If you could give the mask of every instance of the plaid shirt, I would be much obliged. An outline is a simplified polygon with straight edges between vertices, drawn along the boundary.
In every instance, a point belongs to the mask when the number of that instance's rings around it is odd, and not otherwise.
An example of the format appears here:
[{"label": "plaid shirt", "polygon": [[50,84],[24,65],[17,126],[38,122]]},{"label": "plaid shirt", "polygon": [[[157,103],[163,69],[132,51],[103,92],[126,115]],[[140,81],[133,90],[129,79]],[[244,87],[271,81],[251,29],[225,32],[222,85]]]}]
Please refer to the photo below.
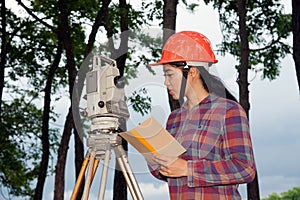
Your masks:
[{"label": "plaid shirt", "polygon": [[169,186],[170,198],[178,200],[199,200],[222,200],[241,199],[238,189],[238,184],[243,183],[251,182],[255,175],[255,166],[247,116],[241,106],[236,102],[219,97],[212,93],[190,111],[189,112],[186,104],[171,113],[167,123],[167,130],[188,150],[179,157],[188,161],[188,176],[176,178],[172,178],[162,177],[157,170],[150,172],[158,178],[167,181]]}]

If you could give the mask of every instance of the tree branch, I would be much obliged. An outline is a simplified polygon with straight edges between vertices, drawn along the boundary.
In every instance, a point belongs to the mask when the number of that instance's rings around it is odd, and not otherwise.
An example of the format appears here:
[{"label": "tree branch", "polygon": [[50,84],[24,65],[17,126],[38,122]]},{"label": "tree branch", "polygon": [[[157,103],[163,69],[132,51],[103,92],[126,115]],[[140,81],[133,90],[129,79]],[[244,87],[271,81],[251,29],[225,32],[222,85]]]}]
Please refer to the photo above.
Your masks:
[{"label": "tree branch", "polygon": [[0,65],[0,118],[1,120],[2,106],[1,108],[2,103],[2,99],[4,86],[5,66],[7,55],[7,41],[6,22],[6,10],[5,1],[2,1],[1,6],[1,45]]},{"label": "tree branch", "polygon": [[57,33],[57,29],[54,27],[50,25],[38,17],[24,4],[23,4],[21,0],[16,0],[19,5],[25,9],[27,13],[35,19],[46,27],[53,31],[55,33]]},{"label": "tree branch", "polygon": [[102,6],[98,12],[94,23],[92,27],[91,33],[90,33],[88,42],[85,54],[85,57],[91,52],[94,44],[96,35],[100,26],[106,24],[108,24],[104,22],[106,18],[108,18],[106,14],[108,13],[108,7],[111,2],[111,0],[103,0],[102,2]]},{"label": "tree branch", "polygon": [[270,48],[275,44],[279,42],[282,38],[283,37],[279,37],[275,40],[272,40],[269,44],[264,47],[255,49],[248,49],[252,52],[254,52],[263,51]]}]

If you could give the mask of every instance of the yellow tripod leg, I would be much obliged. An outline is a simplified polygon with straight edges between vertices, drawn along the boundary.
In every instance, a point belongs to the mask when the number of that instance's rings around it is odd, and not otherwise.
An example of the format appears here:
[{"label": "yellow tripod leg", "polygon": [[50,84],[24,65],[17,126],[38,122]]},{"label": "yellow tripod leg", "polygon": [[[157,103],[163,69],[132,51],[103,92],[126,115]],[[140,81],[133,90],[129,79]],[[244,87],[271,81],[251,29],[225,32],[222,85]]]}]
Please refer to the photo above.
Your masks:
[{"label": "yellow tripod leg", "polygon": [[84,160],[79,174],[73,191],[72,194],[71,198],[69,199],[74,200],[76,200],[76,196],[77,197],[80,186],[82,184],[83,178],[85,174],[86,169],[89,161],[90,153],[91,152],[87,152],[86,156]]}]

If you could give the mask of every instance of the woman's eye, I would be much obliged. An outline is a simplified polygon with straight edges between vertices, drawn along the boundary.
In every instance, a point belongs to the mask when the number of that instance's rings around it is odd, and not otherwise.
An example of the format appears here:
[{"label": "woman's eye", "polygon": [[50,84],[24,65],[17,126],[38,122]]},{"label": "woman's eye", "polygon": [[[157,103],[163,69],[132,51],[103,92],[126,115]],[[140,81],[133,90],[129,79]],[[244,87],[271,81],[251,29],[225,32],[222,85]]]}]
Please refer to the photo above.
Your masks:
[{"label": "woman's eye", "polygon": [[165,77],[167,77],[171,78],[174,74],[164,74]]}]

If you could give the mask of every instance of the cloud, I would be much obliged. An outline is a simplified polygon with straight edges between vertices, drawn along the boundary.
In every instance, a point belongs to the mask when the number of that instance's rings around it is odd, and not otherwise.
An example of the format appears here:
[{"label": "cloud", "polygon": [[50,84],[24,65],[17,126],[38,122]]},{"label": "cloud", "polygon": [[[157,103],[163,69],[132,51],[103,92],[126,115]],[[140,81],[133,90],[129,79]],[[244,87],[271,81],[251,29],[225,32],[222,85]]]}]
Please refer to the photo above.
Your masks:
[{"label": "cloud", "polygon": [[[143,196],[145,200],[149,199],[169,199],[168,191],[168,187],[166,183],[155,184],[153,183],[140,183],[139,186],[141,190]],[[105,200],[109,200],[113,199],[113,190],[111,189],[107,189],[105,193]],[[97,199],[98,197],[98,191],[91,191],[89,194],[89,199]],[[71,190],[67,190],[64,195],[65,199],[70,199],[71,196],[73,191]],[[44,200],[53,199],[53,192],[51,192]],[[128,189],[127,194],[128,192],[128,199],[132,199],[132,198],[130,193]]]},{"label": "cloud", "polygon": [[168,187],[166,183],[155,184],[153,183],[142,183],[140,184],[139,184],[143,195],[147,198],[145,199],[169,199],[168,191]]},{"label": "cloud", "polygon": [[[168,187],[166,183],[161,182],[161,183],[156,184],[152,183],[140,183],[139,185],[143,196],[145,200],[158,199],[169,199],[169,196]],[[128,193],[128,199],[130,200],[132,199],[129,190]]]},{"label": "cloud", "polygon": [[260,176],[259,185],[260,183],[260,191],[261,197],[266,197],[270,194],[272,193],[276,193],[278,194],[285,191],[289,190],[295,187],[299,187],[300,183],[300,178],[296,176],[294,177],[276,176]]},{"label": "cloud", "polygon": [[[105,194],[105,198],[103,199],[108,200],[114,199],[113,198],[113,190],[111,189],[107,189],[109,190],[106,190]],[[98,190],[97,192],[93,191],[90,191],[89,194],[89,198],[87,198],[91,200],[98,199]],[[72,194],[73,190],[67,190],[69,191],[65,191],[64,195],[64,199],[70,199]],[[43,200],[54,199],[53,198],[53,191],[51,195],[49,195],[49,198]]]}]

